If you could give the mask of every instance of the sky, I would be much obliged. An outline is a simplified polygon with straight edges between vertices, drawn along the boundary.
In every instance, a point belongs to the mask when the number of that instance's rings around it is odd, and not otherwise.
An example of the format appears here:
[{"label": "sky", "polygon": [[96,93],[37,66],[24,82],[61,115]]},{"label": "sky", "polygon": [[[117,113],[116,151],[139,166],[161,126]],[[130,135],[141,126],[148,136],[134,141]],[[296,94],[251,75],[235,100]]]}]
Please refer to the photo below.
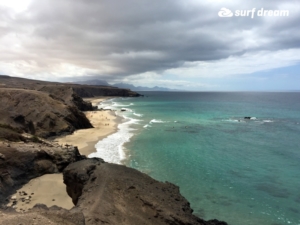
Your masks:
[{"label": "sky", "polygon": [[159,86],[175,89],[198,91],[287,91],[300,90],[300,0],[294,0],[188,0],[42,0],[0,0],[0,74],[35,79],[54,81],[75,81],[95,79],[105,80],[111,84],[122,82],[147,87]]}]

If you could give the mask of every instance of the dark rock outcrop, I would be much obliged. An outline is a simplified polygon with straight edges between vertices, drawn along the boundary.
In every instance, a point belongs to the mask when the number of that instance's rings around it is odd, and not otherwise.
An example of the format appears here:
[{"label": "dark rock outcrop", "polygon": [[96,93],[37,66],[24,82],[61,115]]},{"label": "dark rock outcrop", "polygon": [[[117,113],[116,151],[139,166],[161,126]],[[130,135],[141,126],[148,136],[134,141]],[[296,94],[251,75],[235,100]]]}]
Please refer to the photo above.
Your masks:
[{"label": "dark rock outcrop", "polygon": [[77,95],[78,94],[73,93],[72,96],[73,99],[72,100],[74,104],[79,110],[84,111],[93,111],[94,109],[94,108],[90,102],[85,102],[82,98]]},{"label": "dark rock outcrop", "polygon": [[[120,89],[115,87],[103,86],[95,86],[66,83],[51,82],[4,76],[0,75],[0,139],[15,140],[21,139],[16,133],[24,132],[43,137],[55,136],[64,133],[71,133],[78,129],[92,128],[92,126],[82,111],[91,111],[95,109],[92,104],[83,100],[82,97],[109,96],[136,97],[141,95],[128,89]],[[8,126],[13,129],[8,129]]]},{"label": "dark rock outcrop", "polygon": [[68,105],[73,107],[74,106],[78,108],[79,110],[84,111],[92,111],[93,109],[92,104],[87,102],[83,101],[83,99],[75,93],[72,87],[68,85],[46,85],[39,89],[39,91],[49,93],[52,98],[60,101],[63,102]]},{"label": "dark rock outcrop", "polygon": [[71,163],[82,159],[83,158],[76,147],[71,146],[65,147],[61,147],[58,145],[52,145],[48,143],[14,143],[0,142],[0,205],[4,204],[7,197],[22,185],[28,182],[29,180],[42,175],[47,174],[62,172],[67,165]]},{"label": "dark rock outcrop", "polygon": [[92,126],[84,114],[76,106],[67,104],[50,96],[46,93],[38,91],[32,90],[0,88],[0,106],[1,104],[0,113],[0,126],[8,126],[13,129],[28,133],[42,137],[47,137],[67,132],[71,133],[77,129],[86,128],[91,128]]},{"label": "dark rock outcrop", "polygon": [[104,96],[113,96],[132,97],[136,97],[141,96],[141,95],[128,89],[122,89],[114,87],[105,87],[80,85],[73,85],[72,87],[75,93],[81,97],[85,97]]},{"label": "dark rock outcrop", "polygon": [[77,208],[81,209],[85,217],[86,224],[120,224],[127,225],[154,224],[158,225],[163,224],[186,225],[186,224],[211,225],[226,225],[226,223],[215,220],[209,221],[205,221],[193,215],[188,201],[181,195],[177,186],[167,182],[165,183],[159,182],[136,170],[120,165],[112,164],[103,162],[103,160],[94,158],[80,161],[69,165],[64,171],[64,181],[67,186],[67,191]]}]

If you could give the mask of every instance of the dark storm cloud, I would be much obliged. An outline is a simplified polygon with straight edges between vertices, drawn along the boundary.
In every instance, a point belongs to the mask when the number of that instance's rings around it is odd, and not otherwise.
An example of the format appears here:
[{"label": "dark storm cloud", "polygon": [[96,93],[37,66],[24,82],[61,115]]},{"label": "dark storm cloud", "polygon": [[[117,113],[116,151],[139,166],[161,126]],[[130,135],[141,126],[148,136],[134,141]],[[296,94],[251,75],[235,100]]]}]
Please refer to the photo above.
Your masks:
[{"label": "dark storm cloud", "polygon": [[[24,36],[22,43],[27,59],[36,61],[38,66],[50,67],[63,62],[94,70],[108,79],[151,71],[161,71],[182,66],[186,62],[217,60],[258,50],[277,50],[289,48],[299,48],[299,16],[291,16],[280,23],[273,24],[261,18],[219,18],[217,14],[221,7],[227,7],[232,10],[239,9],[248,9],[265,7],[271,9],[277,9],[282,1],[252,1],[248,3],[236,1],[230,5],[223,4],[210,4],[209,0],[204,2],[171,0],[160,1],[156,0],[125,0],[121,1],[109,0],[36,0],[31,5],[29,9],[14,19],[12,26],[16,35]],[[253,46],[245,44],[252,37],[258,44]],[[5,32],[10,32],[0,27],[0,35]],[[254,34],[249,36],[243,34],[247,31]],[[260,39],[266,40],[263,44],[259,44]],[[286,3],[294,3],[294,1],[283,1]],[[114,68],[106,70],[102,68]]]},{"label": "dark storm cloud", "polygon": [[267,46],[270,50],[283,49],[296,48],[300,48],[300,18],[300,14],[294,14],[287,20],[282,19],[276,23],[273,23],[267,26],[268,29],[264,29],[262,32],[262,36],[269,39],[269,42]]}]

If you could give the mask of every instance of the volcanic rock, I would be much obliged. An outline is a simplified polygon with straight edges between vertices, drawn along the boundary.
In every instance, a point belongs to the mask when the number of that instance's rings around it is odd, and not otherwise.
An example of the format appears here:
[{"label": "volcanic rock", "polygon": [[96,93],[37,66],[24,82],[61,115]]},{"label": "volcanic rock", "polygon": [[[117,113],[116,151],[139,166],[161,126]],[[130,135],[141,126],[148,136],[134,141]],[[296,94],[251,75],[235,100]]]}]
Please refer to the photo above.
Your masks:
[{"label": "volcanic rock", "polygon": [[94,158],[92,159],[87,159],[70,164],[64,171],[64,182],[67,186],[67,191],[73,202],[84,214],[86,224],[94,225],[95,224],[112,224],[135,225],[145,224],[152,225],[152,224],[161,225],[165,224],[184,225],[188,224],[209,225],[226,225],[226,223],[215,220],[209,221],[205,221],[193,215],[188,201],[179,193],[179,187],[167,182],[163,183],[155,180],[145,174],[133,169],[121,165],[106,163],[101,159]]},{"label": "volcanic rock", "polygon": [[74,106],[69,106],[58,100],[53,99],[46,93],[33,90],[15,89],[0,88],[0,102],[1,106],[0,111],[0,126],[8,130],[11,130],[28,133],[42,137],[47,137],[60,134],[66,132],[71,132],[81,128],[91,128],[92,126],[84,114]]},{"label": "volcanic rock", "polygon": [[[5,160],[0,160],[0,206],[5,204],[7,197],[20,187],[31,179],[45,174],[62,172],[65,167],[70,163],[80,160],[84,157],[79,154],[77,147],[70,146],[68,149],[63,148],[59,146],[49,146],[45,144],[29,143],[11,143],[11,147],[8,147],[4,144],[0,142],[0,153],[5,156]],[[22,193],[22,195],[27,195],[27,193]]]}]

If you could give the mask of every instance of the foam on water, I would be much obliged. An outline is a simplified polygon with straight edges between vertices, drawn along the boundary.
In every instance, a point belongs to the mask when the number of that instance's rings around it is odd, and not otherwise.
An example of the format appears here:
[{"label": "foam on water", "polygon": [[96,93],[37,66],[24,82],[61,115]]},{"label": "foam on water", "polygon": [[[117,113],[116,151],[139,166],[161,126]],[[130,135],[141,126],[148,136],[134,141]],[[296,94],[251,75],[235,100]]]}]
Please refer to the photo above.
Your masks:
[{"label": "foam on water", "polygon": [[263,120],[264,123],[270,123],[275,121],[269,120]]},{"label": "foam on water", "polygon": [[116,104],[113,106],[120,107],[129,107],[131,105],[124,105],[120,104]]},{"label": "foam on water", "polygon": [[133,104],[129,104],[127,105],[121,104],[114,102],[113,102],[112,106],[117,107],[128,107],[132,105]]},{"label": "foam on water", "polygon": [[[98,108],[110,109],[114,110],[122,109],[126,110],[121,116],[127,121],[118,125],[118,131],[108,136],[102,140],[98,142],[95,146],[97,151],[91,154],[87,157],[93,158],[91,157],[98,157],[103,159],[107,162],[121,164],[126,157],[123,147],[124,143],[129,142],[130,138],[134,135],[133,132],[135,129],[131,128],[131,124],[138,124],[141,120],[136,119],[126,116],[127,114],[124,115],[125,112],[131,113],[134,111],[129,108],[124,108],[124,106],[128,107],[134,105],[133,102],[127,105],[118,103],[113,101],[115,99],[110,99],[99,104]],[[116,116],[119,113],[115,112]],[[141,113],[136,115],[142,115]]]},{"label": "foam on water", "polygon": [[95,146],[98,152],[92,153],[88,156],[89,158],[96,157],[104,159],[107,162],[121,164],[122,160],[124,160],[126,157],[123,147],[123,144],[129,141],[132,136],[134,135],[132,131],[135,129],[131,128],[130,127],[131,124],[136,124],[140,121],[139,120],[131,119],[127,117],[124,117],[128,120],[126,122],[118,125],[118,131],[115,133],[109,136],[98,142]]},{"label": "foam on water", "polygon": [[158,120],[154,119],[153,119],[149,122],[150,124],[155,123],[167,123],[167,121]]},{"label": "foam on water", "polygon": [[238,120],[232,119],[227,119],[229,120],[224,120],[222,121],[231,122],[240,122]]},{"label": "foam on water", "polygon": [[249,122],[252,120],[256,123],[260,124],[267,123],[272,123],[275,121],[268,119],[258,119],[255,117],[251,117],[250,121],[249,120],[241,119],[232,119],[234,118],[226,119],[222,119],[222,121],[229,122]]},{"label": "foam on water", "polygon": [[142,115],[144,114],[133,113],[133,115],[140,117],[144,116]]},{"label": "foam on water", "polygon": [[143,126],[144,128],[151,127],[149,124],[147,124]]}]

